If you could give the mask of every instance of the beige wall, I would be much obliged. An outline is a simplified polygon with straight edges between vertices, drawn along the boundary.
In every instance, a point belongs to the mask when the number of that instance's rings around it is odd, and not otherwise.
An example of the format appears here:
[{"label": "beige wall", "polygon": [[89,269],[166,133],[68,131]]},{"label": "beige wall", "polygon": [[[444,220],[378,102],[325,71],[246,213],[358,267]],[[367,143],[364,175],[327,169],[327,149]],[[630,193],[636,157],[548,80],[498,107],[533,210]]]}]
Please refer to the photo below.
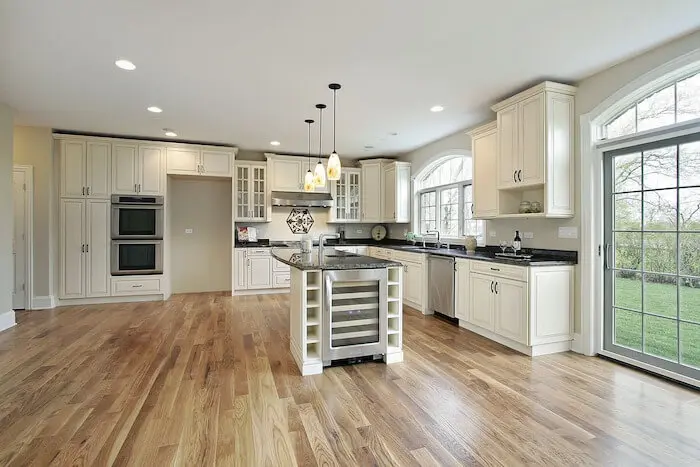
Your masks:
[{"label": "beige wall", "polygon": [[9,106],[0,103],[0,219],[4,220],[0,224],[0,330],[14,324],[14,313],[12,309],[12,296],[14,280],[14,265],[12,249],[13,239],[13,220],[14,216],[13,197],[13,112]]},{"label": "beige wall", "polygon": [[[170,268],[172,292],[177,293],[231,290],[231,216],[231,180],[210,180],[171,178],[168,185],[168,204],[170,223]],[[186,234],[185,229],[193,229],[193,234]]]},{"label": "beige wall", "polygon": [[34,253],[33,276],[34,296],[47,297],[51,294],[51,267],[50,260],[52,256],[51,235],[51,225],[50,221],[55,201],[53,185],[53,159],[52,155],[53,145],[52,132],[51,128],[15,126],[14,131],[14,164],[32,165],[34,169],[34,197],[33,202],[34,216]]}]

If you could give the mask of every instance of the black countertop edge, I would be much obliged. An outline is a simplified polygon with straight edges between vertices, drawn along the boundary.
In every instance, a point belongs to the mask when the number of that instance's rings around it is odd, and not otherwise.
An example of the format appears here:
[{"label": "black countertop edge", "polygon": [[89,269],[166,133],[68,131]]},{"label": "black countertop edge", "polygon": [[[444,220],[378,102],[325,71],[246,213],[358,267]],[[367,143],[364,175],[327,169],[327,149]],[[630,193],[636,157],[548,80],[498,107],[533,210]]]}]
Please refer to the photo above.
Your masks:
[{"label": "black countertop edge", "polygon": [[318,251],[314,250],[310,253],[301,253],[299,249],[283,248],[272,248],[272,256],[279,261],[290,266],[300,270],[341,270],[364,269],[375,269],[393,267],[400,267],[401,263],[394,261],[385,260],[349,253],[338,252],[339,255],[332,257],[324,257],[323,262],[319,262]]}]

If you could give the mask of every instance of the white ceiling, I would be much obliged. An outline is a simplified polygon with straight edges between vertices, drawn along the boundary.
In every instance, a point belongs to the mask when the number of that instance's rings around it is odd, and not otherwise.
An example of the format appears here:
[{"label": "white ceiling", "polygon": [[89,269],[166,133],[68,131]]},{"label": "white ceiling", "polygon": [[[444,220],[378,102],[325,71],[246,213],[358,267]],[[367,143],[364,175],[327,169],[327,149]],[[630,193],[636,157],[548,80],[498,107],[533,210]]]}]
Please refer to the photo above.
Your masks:
[{"label": "white ceiling", "polygon": [[[270,0],[264,1],[220,0],[2,0],[0,8],[0,99],[17,110],[16,123],[90,132],[163,137],[162,127],[174,128],[182,139],[229,143],[247,149],[305,153],[307,145],[305,118],[317,118],[315,103],[331,104],[332,96],[326,84],[336,81],[344,85],[338,96],[338,150],[342,158],[403,152],[486,120],[490,104],[524,86],[547,77],[572,83],[651,47],[700,27],[700,2],[696,0],[502,0],[498,1],[444,0]],[[113,66],[120,56],[135,62],[137,69],[131,73]],[[331,118],[324,119],[324,149],[331,149]],[[165,110],[156,116],[145,109],[153,104]],[[431,113],[428,108],[439,103],[446,108],[442,113]],[[282,146],[271,148],[270,140],[281,140]]]}]

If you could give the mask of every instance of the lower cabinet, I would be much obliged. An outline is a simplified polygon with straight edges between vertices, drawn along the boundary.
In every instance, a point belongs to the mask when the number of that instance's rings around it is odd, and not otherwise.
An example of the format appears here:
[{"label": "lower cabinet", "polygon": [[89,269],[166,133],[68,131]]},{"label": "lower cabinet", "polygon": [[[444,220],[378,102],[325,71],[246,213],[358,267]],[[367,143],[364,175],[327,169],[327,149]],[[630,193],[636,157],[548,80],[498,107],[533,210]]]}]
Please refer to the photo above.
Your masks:
[{"label": "lower cabinet", "polygon": [[290,284],[290,268],[289,266],[274,259],[269,248],[239,248],[234,251],[233,280],[233,290],[260,290],[278,288],[289,288]]},{"label": "lower cabinet", "polygon": [[471,273],[469,278],[471,286],[470,290],[471,298],[470,312],[468,322],[524,345],[528,345],[528,316],[527,283],[476,273]]},{"label": "lower cabinet", "polygon": [[469,278],[470,288],[470,305],[468,315],[468,322],[490,331],[494,331],[495,297],[493,290],[494,281],[492,277],[476,273],[471,273]]},{"label": "lower cabinet", "polygon": [[408,302],[409,306],[419,309],[422,309],[423,297],[423,273],[424,269],[422,263],[407,262],[403,262],[404,267],[403,290],[403,301]]},{"label": "lower cabinet", "polygon": [[249,256],[247,260],[247,289],[264,289],[272,287],[272,277],[271,273],[272,261],[272,256]]},{"label": "lower cabinet", "polygon": [[455,297],[455,317],[461,320],[469,320],[470,298],[470,283],[469,279],[470,269],[469,260],[457,259],[455,263],[455,279],[454,283],[455,287],[454,293]]},{"label": "lower cabinet", "polygon": [[60,263],[59,298],[67,299],[110,296],[110,200],[60,199],[60,240],[59,255]]}]

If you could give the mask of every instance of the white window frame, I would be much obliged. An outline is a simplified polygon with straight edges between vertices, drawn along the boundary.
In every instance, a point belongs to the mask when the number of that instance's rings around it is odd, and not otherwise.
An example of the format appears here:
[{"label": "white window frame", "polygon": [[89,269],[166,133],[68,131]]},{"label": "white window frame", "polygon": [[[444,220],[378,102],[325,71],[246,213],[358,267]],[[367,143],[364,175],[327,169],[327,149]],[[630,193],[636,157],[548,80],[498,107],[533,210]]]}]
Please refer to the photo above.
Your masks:
[{"label": "white window frame", "polygon": [[[452,183],[423,188],[416,188],[414,194],[414,229],[417,234],[424,237],[428,233],[423,231],[423,226],[421,196],[427,193],[435,192],[436,202],[436,229],[440,232],[441,210],[441,193],[446,190],[456,188],[458,192],[458,232],[457,236],[449,236],[441,234],[440,238],[441,242],[462,242],[466,235],[464,231],[465,219],[464,214],[465,202],[464,195],[465,187],[473,185],[473,179],[467,179]],[[453,158],[460,157],[469,157],[471,160],[471,155],[465,151],[450,151],[438,157],[422,171],[414,180],[414,186],[418,187],[424,179],[431,175],[436,169]],[[481,238],[477,237],[477,244],[484,247],[486,243],[486,225],[484,220],[474,219],[475,221],[483,223],[483,235]]]}]

